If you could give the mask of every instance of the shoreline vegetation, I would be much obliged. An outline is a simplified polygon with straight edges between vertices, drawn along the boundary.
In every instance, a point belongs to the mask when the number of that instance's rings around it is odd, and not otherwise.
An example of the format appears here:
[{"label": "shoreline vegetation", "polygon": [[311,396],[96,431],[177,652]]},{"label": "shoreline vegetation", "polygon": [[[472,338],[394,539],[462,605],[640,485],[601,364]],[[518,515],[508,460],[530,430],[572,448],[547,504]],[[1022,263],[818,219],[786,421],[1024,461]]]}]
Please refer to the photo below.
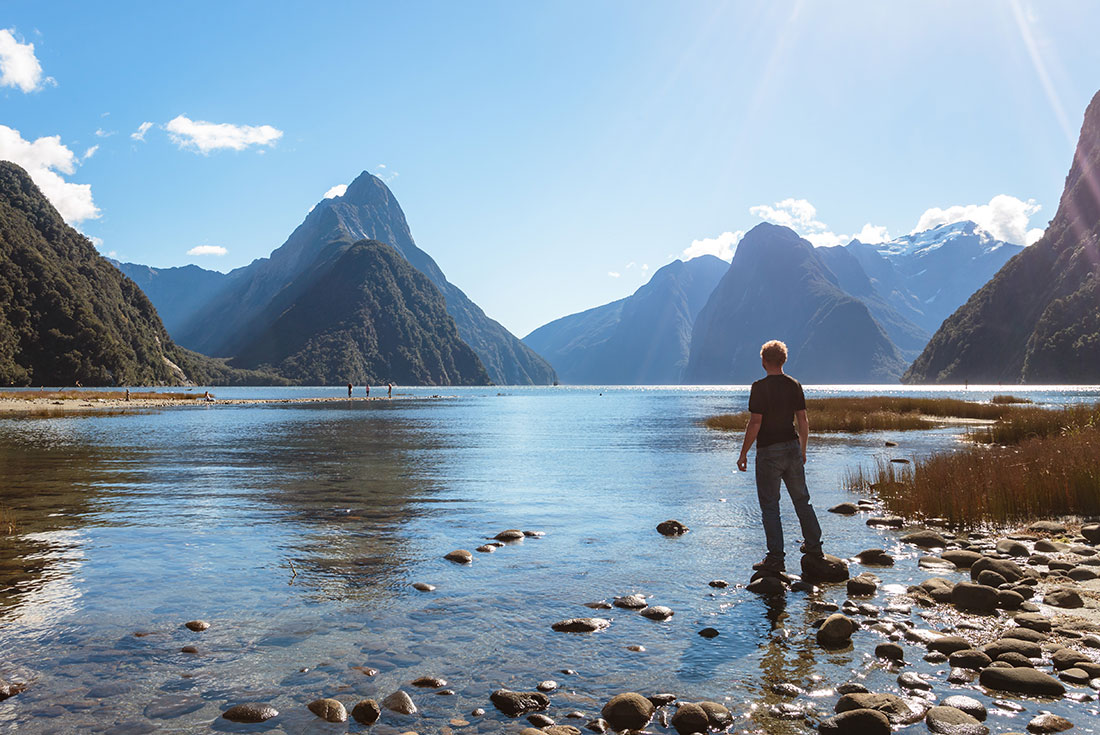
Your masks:
[{"label": "shoreline vegetation", "polygon": [[384,395],[372,396],[340,396],[252,399],[221,399],[211,392],[211,400],[206,401],[202,392],[164,391],[132,391],[128,401],[124,391],[109,391],[90,389],[62,389],[58,390],[42,390],[0,391],[0,415],[60,415],[74,413],[117,413],[129,411],[185,406],[208,406],[282,404],[298,404],[383,401],[391,399]]},{"label": "shoreline vegetation", "polygon": [[[900,431],[932,428],[938,423],[965,420],[974,422],[963,435],[971,445],[900,462],[878,457],[873,468],[858,467],[848,472],[843,482],[847,490],[875,494],[890,512],[910,520],[932,521],[954,528],[975,528],[992,524],[1001,526],[1050,517],[1100,515],[1100,403],[1048,408],[1009,396],[995,396],[995,402],[981,403],[950,399],[872,397],[808,399],[811,433],[856,433],[879,430]],[[704,422],[710,428],[731,431],[745,428],[747,413],[711,417]]]}]

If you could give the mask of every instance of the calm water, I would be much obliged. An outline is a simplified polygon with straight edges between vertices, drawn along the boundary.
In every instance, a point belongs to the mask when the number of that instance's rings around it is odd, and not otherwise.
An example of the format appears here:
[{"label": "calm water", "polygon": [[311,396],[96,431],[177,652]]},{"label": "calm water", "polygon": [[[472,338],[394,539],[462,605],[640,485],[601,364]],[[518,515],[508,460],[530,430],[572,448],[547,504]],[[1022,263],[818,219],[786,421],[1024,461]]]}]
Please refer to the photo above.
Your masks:
[{"label": "calm water", "polygon": [[[796,592],[769,604],[741,588],[763,550],[752,475],[733,471],[740,438],[704,430],[699,422],[710,414],[744,408],[747,390],[534,388],[398,390],[390,402],[197,407],[121,416],[0,419],[0,502],[16,516],[17,532],[0,538],[0,678],[31,682],[29,690],[0,704],[0,730],[24,732],[344,732],[360,726],[322,724],[304,706],[319,696],[335,696],[349,706],[364,695],[379,699],[404,685],[422,712],[406,719],[387,713],[373,732],[517,732],[525,723],[500,717],[487,700],[495,688],[530,689],[545,678],[559,681],[550,712],[560,723],[571,709],[595,716],[608,696],[627,689],[725,701],[739,717],[738,729],[805,731],[806,725],[771,720],[765,708],[785,700],[768,692],[768,684],[785,680],[816,693],[794,700],[831,711],[834,685],[858,678],[874,690],[896,691],[895,675],[869,660],[877,634],[864,631],[856,651],[826,653],[814,645],[808,597]],[[876,546],[916,559],[891,533],[823,510],[852,496],[839,486],[845,470],[878,457],[905,457],[959,445],[958,429],[812,440],[807,473],[829,550],[843,557]],[[1041,707],[1065,714],[1085,732],[1096,702],[1024,702],[1028,714],[991,713],[994,730],[1020,730]],[[677,613],[660,624],[623,610],[592,612],[581,603],[642,591]],[[507,527],[546,533],[483,555],[464,568],[441,559],[448,550],[474,548]],[[268,700],[283,714],[264,726],[239,726],[217,719],[228,704]],[[587,636],[553,633],[552,622],[590,614],[614,618],[610,630]],[[219,398],[338,395],[342,389],[216,389]],[[1100,389],[1012,391],[1051,403],[1099,399]],[[893,585],[930,576],[903,562],[874,572]],[[442,676],[456,695],[441,696],[406,685],[420,675]],[[692,528],[680,539],[663,539],[653,527],[671,517]],[[926,391],[981,399],[1003,390]],[[213,624],[204,634],[186,631],[181,624],[199,617]],[[785,514],[790,554],[797,552],[797,523]],[[711,641],[695,634],[707,625],[722,633]],[[410,589],[419,580],[438,587],[428,594]],[[816,598],[841,602],[842,586]],[[716,577],[732,582],[726,591],[707,586]],[[188,643],[200,647],[199,656],[178,652]],[[888,603],[890,592],[881,588],[875,604]],[[468,716],[476,706],[490,710],[483,718]],[[893,386],[872,392],[914,392]]]}]

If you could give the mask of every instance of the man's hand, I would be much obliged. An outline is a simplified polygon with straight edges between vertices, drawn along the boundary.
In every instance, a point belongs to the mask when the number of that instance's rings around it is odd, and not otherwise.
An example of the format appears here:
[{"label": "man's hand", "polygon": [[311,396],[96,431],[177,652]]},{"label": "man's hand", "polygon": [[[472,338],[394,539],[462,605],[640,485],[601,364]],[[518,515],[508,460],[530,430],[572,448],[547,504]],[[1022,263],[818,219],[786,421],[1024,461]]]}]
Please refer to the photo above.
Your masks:
[{"label": "man's hand", "polygon": [[803,465],[804,463],[805,465],[807,461],[807,457],[805,449],[804,448],[801,452],[801,457]]},{"label": "man's hand", "polygon": [[737,467],[739,471],[743,472],[747,471],[747,465],[748,459],[746,453],[742,452],[739,457],[737,461]]}]

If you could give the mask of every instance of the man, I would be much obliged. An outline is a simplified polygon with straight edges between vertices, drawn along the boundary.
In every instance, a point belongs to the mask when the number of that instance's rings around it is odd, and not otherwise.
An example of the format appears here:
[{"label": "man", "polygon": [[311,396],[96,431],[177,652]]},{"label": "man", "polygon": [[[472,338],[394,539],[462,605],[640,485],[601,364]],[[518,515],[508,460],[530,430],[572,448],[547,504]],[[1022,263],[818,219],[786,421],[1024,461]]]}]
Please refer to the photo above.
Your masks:
[{"label": "man", "polygon": [[795,507],[804,539],[801,550],[805,555],[822,556],[821,530],[806,485],[804,468],[808,438],[808,422],[804,393],[798,381],[782,372],[787,358],[787,347],[782,341],[772,340],[761,347],[762,365],[768,375],[752,384],[749,401],[750,416],[737,466],[740,471],[747,471],[748,452],[753,443],[757,444],[755,476],[767,548],[765,559],[752,568],[761,571],[779,573],[785,571],[783,534],[780,513],[780,479],[784,483]]}]

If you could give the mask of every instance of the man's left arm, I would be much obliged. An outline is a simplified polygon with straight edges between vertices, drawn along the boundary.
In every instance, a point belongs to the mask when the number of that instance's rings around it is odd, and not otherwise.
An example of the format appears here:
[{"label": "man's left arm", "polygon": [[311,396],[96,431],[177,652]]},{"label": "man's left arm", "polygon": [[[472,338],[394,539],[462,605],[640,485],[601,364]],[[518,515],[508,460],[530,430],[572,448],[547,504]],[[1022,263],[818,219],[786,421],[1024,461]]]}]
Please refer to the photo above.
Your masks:
[{"label": "man's left arm", "polygon": [[807,411],[804,409],[796,411],[796,417],[797,431],[801,447],[802,463],[806,463],[809,425]]},{"label": "man's left arm", "polygon": [[747,465],[748,451],[756,440],[762,423],[763,414],[750,413],[750,418],[746,430],[742,448],[737,464],[738,469],[743,472],[747,470]]}]

